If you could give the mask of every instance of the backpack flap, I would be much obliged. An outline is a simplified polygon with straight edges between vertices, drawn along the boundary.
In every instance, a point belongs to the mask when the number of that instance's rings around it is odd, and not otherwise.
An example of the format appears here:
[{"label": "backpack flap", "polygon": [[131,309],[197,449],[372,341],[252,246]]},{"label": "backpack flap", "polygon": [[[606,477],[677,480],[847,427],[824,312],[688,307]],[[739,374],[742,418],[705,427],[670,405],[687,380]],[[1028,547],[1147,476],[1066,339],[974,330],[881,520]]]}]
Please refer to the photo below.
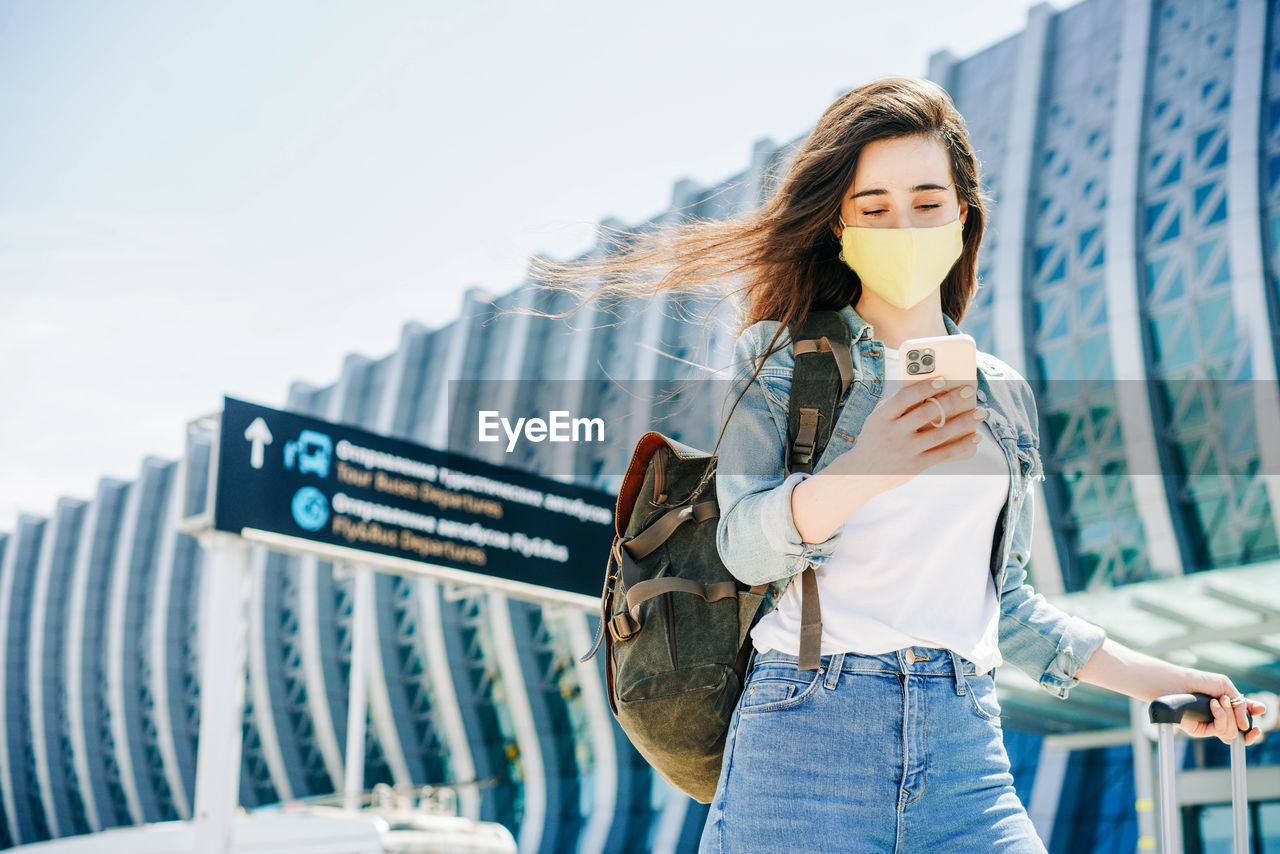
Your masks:
[{"label": "backpack flap", "polygon": [[[601,600],[602,622],[591,649],[578,660],[584,664],[597,653],[607,629],[617,640],[626,640],[639,630],[638,618],[632,616],[632,608],[613,608],[614,593],[619,597],[645,577],[636,563],[656,549],[685,521],[704,521],[719,516],[711,479],[715,458],[709,454],[656,432],[648,432],[638,441],[619,492],[615,510],[615,538],[611,548]],[[680,506],[667,506],[670,498],[669,487],[674,484],[683,491],[686,499],[706,492],[710,499]]]}]

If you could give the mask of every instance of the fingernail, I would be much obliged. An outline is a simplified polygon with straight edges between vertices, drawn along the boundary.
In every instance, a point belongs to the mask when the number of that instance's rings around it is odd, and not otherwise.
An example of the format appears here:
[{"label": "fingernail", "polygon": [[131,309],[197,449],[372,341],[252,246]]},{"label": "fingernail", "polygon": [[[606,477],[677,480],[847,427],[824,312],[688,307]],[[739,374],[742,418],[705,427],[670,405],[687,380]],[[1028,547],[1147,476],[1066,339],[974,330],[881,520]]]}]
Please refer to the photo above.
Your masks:
[{"label": "fingernail", "polygon": [[986,413],[985,409],[979,407],[974,410],[972,416],[976,420],[980,420],[985,417]]},{"label": "fingernail", "polygon": [[972,437],[972,441],[975,445],[981,442],[981,436],[975,433]]},{"label": "fingernail", "polygon": [[1221,709],[1221,703],[1216,697],[1211,700],[1211,706],[1215,711]]},{"label": "fingernail", "polygon": [[937,377],[932,382],[932,386],[935,388],[942,388],[945,384],[946,381],[944,377]]},{"label": "fingernail", "polygon": [[969,386],[965,386],[961,388],[959,393],[962,398],[970,398],[973,394],[973,388]]}]

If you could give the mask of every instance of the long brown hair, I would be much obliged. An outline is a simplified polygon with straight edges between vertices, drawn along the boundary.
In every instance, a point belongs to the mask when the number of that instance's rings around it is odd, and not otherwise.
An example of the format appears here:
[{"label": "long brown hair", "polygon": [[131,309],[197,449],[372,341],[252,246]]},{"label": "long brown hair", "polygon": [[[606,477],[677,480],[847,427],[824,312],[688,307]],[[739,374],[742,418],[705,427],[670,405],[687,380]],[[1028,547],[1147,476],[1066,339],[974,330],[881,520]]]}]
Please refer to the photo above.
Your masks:
[{"label": "long brown hair", "polygon": [[948,153],[957,199],[968,203],[962,255],[941,285],[941,310],[959,324],[977,287],[977,257],[987,218],[978,167],[965,124],[945,89],[928,79],[886,76],[844,93],[824,111],[813,130],[785,164],[776,192],[755,211],[726,221],[690,217],[641,235],[600,226],[600,239],[609,249],[600,257],[564,262],[533,258],[529,274],[543,286],[587,295],[587,299],[570,312],[543,316],[567,317],[597,297],[724,290],[726,283],[742,282],[720,298],[745,295],[745,309],[737,333],[764,319],[781,323],[765,352],[758,357],[752,381],[768,356],[790,343],[781,336],[802,324],[810,311],[842,308],[861,299],[861,280],[838,256],[841,246],[834,232],[844,195],[853,180],[863,146],[878,140],[920,136],[938,140]]}]

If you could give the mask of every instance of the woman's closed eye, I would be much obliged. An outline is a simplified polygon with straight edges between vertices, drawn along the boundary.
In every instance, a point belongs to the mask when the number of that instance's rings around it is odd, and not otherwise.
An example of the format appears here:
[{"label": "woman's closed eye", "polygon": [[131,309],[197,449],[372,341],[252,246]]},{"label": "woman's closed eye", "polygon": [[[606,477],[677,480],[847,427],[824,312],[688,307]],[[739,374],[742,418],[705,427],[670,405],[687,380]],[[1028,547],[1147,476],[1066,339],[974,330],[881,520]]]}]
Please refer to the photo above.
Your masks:
[{"label": "woman's closed eye", "polygon": [[[917,206],[917,209],[922,210],[929,210],[941,207],[939,204],[929,204]],[[874,216],[886,212],[883,210],[874,210],[872,211],[867,211],[862,215],[869,216]]]}]

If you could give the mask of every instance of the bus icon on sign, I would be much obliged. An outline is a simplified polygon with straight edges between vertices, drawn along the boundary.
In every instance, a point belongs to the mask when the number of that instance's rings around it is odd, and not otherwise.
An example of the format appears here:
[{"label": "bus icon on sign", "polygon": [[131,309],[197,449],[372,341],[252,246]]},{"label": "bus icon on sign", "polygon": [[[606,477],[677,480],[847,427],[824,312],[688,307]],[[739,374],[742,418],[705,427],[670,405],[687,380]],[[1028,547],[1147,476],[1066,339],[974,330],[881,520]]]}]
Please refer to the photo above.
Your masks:
[{"label": "bus icon on sign", "polygon": [[297,439],[287,442],[284,449],[284,461],[286,469],[293,469],[296,460],[298,473],[314,473],[323,478],[328,476],[332,449],[332,441],[328,435],[304,428]]}]

